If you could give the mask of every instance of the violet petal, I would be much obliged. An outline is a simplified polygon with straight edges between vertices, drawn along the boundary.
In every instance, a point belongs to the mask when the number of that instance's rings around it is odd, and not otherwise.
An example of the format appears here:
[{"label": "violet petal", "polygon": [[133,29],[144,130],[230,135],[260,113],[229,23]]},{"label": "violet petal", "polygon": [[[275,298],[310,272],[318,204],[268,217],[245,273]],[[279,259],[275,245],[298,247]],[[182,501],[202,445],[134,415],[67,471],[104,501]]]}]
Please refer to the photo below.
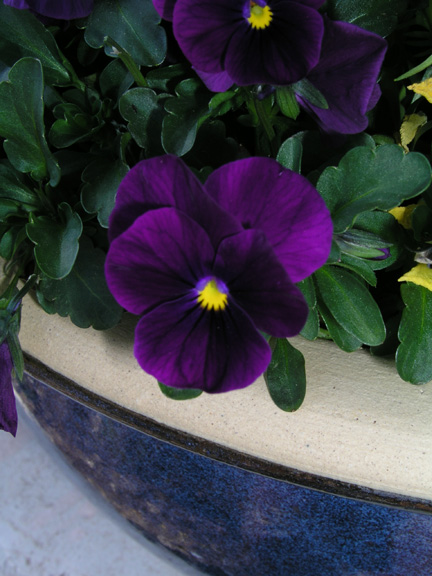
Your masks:
[{"label": "violet petal", "polygon": [[266,369],[271,359],[271,353],[268,344],[256,329],[249,317],[233,302],[222,312],[207,311],[196,305],[196,299],[190,295],[173,302],[168,302],[152,310],[141,319],[137,326],[135,337],[135,355],[142,368],[165,385],[181,388],[198,388],[210,393],[224,392],[245,387],[253,383]]},{"label": "violet petal", "polygon": [[153,0],[153,4],[160,17],[168,21],[173,21],[173,13],[176,0]]},{"label": "violet petal", "polygon": [[93,0],[4,0],[4,4],[19,9],[29,9],[43,16],[64,20],[69,20],[88,16],[93,11]]},{"label": "violet petal", "polygon": [[141,161],[128,172],[120,184],[117,194],[115,207],[110,216],[109,235],[111,241],[133,224],[137,217],[147,211],[163,207],[174,207],[188,215],[205,229],[216,247],[223,237],[241,230],[241,226],[239,222],[214,202],[203,189],[202,185],[181,159],[171,155],[166,155]]},{"label": "violet petal", "polygon": [[18,416],[17,415],[16,404],[12,382],[12,371],[13,367],[12,360],[7,340],[4,340],[0,347],[0,429],[10,433],[16,437]]},{"label": "violet petal", "polygon": [[273,159],[255,157],[227,164],[214,171],[209,177],[205,185],[206,190],[222,207],[242,222],[244,228],[254,228],[264,232],[275,253],[294,283],[302,280],[324,264],[330,251],[332,235],[332,224],[329,212],[321,196],[305,177],[284,168]]},{"label": "violet petal", "polygon": [[325,31],[320,61],[316,67],[308,74],[307,78],[326,98],[329,109],[320,109],[298,96],[299,103],[316,118],[322,129],[328,133],[355,134],[367,129],[368,121],[366,114],[376,103],[380,93],[377,89],[377,82],[387,46],[386,41],[381,37],[351,24],[344,22],[334,22],[325,17]]},{"label": "violet petal", "polygon": [[148,212],[138,218],[131,227],[113,241],[108,252],[105,269],[108,286],[119,304],[131,313],[141,314],[151,308],[168,300],[174,300],[194,289],[199,279],[209,275],[214,257],[214,250],[207,235],[201,227],[187,216],[173,208],[164,208]]},{"label": "violet petal", "polygon": [[308,314],[308,307],[300,290],[292,283],[285,270],[275,255],[263,232],[253,230],[248,230],[223,240],[218,250],[214,271],[216,276],[222,278],[229,288],[230,295],[243,310],[250,316],[257,328],[277,337],[291,337],[297,335],[305,324]]},{"label": "violet petal", "polygon": [[272,20],[266,28],[260,29],[253,28],[245,16],[245,10],[249,10],[249,0],[220,0],[216,2],[197,0],[177,0],[173,17],[174,34],[182,50],[193,66],[202,72],[215,73],[226,71],[237,85],[249,85],[258,83],[277,84],[290,84],[304,77],[318,62],[323,34],[323,18],[315,8],[290,0],[269,0],[268,4],[273,14]]}]

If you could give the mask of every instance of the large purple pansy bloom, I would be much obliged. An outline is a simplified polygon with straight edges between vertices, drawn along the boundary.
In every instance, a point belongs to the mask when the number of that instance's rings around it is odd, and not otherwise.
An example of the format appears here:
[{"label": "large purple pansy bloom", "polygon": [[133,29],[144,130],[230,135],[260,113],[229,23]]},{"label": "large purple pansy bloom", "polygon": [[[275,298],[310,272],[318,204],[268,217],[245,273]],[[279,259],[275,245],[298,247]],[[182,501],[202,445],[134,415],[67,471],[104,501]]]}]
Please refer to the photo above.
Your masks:
[{"label": "large purple pansy bloom", "polygon": [[[271,357],[270,349],[260,331],[279,337],[293,336],[300,331],[307,317],[308,309],[302,295],[289,276],[289,256],[282,264],[272,244],[298,243],[299,252],[312,251],[309,239],[302,247],[302,239],[290,222],[284,225],[279,218],[273,226],[293,228],[293,236],[281,232],[269,237],[265,219],[253,218],[250,210],[241,215],[241,207],[233,216],[212,198],[181,160],[171,156],[144,160],[131,170],[120,186],[110,225],[112,240],[106,262],[106,277],[111,291],[124,308],[141,317],[136,329],[135,354],[141,367],[166,385],[182,388],[198,388],[210,392],[222,392],[247,386],[266,370]],[[327,246],[327,254],[321,254],[319,265],[314,255],[302,272],[310,274],[325,261],[330,247],[331,223],[327,209],[315,189],[300,175],[293,174],[291,180],[285,180],[285,195],[265,193],[281,210],[290,204],[296,217],[307,229],[302,236],[314,237],[318,251],[322,243]],[[272,159],[254,158],[229,164],[216,171],[222,173],[221,183],[232,181],[231,188],[239,186],[252,204],[261,210],[262,174],[267,173],[265,189],[281,190],[279,181],[292,172],[283,169]],[[294,275],[298,275],[296,257],[292,257]],[[212,190],[217,189],[217,175],[212,180]],[[297,195],[303,195],[305,201],[298,203]],[[246,170],[249,178],[241,178]],[[268,169],[277,165],[277,171]]]},{"label": "large purple pansy bloom", "polygon": [[93,0],[4,0],[4,4],[19,9],[28,9],[45,17],[64,20],[70,20],[87,16],[93,11]]},{"label": "large purple pansy bloom", "polygon": [[10,433],[14,436],[16,435],[17,427],[17,414],[16,405],[12,382],[12,374],[13,364],[8,344],[5,339],[0,346],[0,429]]},{"label": "large purple pansy bloom", "polygon": [[386,51],[387,43],[382,37],[351,24],[344,22],[334,22],[325,17],[325,31],[319,63],[307,76],[308,80],[318,89],[322,92],[328,103],[328,109],[319,108],[298,96],[299,104],[314,116],[323,130],[328,133],[355,134],[367,129],[368,121],[366,113],[374,107],[381,94],[377,82]]},{"label": "large purple pansy bloom", "polygon": [[[250,85],[260,83],[283,85],[293,83],[304,77],[318,63],[324,28],[323,19],[317,10],[323,0],[177,0],[174,7],[173,20],[174,34],[183,52],[197,71],[212,74],[226,72],[236,85]],[[162,13],[171,11],[172,5],[157,0],[157,7]]]}]

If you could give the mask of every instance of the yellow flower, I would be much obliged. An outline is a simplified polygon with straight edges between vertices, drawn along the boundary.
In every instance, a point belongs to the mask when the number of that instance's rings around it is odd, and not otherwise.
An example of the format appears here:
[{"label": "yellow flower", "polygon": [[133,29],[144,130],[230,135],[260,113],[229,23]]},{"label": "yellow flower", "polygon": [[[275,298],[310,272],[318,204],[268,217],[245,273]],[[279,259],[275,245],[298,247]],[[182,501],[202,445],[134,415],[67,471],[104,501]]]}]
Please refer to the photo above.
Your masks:
[{"label": "yellow flower", "polygon": [[393,215],[398,222],[406,229],[410,229],[412,225],[412,214],[414,210],[417,206],[416,204],[413,204],[402,207],[395,207],[388,212]]},{"label": "yellow flower", "polygon": [[429,78],[419,83],[415,83],[407,87],[416,93],[421,95],[425,97],[428,101],[428,102],[432,103],[432,78]]},{"label": "yellow flower", "polygon": [[400,128],[400,143],[404,150],[408,153],[409,151],[408,145],[413,141],[416,135],[418,130],[427,123],[427,116],[423,113],[414,114],[406,115],[403,119],[402,124]]},{"label": "yellow flower", "polygon": [[425,264],[418,264],[399,279],[399,282],[406,281],[422,286],[432,291],[432,269]]}]

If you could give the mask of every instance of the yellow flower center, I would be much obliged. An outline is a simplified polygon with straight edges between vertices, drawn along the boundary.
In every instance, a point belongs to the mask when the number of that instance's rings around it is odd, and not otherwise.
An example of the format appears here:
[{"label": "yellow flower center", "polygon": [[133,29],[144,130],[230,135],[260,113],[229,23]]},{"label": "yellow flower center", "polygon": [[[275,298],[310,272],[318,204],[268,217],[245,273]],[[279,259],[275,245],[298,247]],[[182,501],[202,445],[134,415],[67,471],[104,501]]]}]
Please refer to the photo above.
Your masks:
[{"label": "yellow flower center", "polygon": [[225,287],[222,286],[222,283],[218,283],[215,278],[207,281],[204,287],[200,290],[198,290],[198,296],[197,301],[201,307],[205,309],[218,311],[226,308],[228,301],[228,294]]},{"label": "yellow flower center", "polygon": [[252,1],[251,0],[250,18],[249,16],[248,21],[254,29],[263,29],[269,26],[273,18],[273,14],[271,10],[268,5],[261,6]]}]

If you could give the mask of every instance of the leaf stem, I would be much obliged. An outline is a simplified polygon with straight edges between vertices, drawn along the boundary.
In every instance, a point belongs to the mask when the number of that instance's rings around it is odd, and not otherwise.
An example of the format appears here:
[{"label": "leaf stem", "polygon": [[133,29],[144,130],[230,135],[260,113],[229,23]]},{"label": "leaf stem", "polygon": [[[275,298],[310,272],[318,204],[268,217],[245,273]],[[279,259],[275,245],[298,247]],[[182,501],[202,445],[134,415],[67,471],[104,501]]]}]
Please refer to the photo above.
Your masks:
[{"label": "leaf stem", "polygon": [[140,87],[148,87],[147,81],[141,72],[139,66],[135,62],[131,56],[116,42],[110,37],[106,36],[104,39],[104,44],[113,48],[114,48],[115,52],[118,57],[123,63],[129,71],[133,77],[136,83]]}]

